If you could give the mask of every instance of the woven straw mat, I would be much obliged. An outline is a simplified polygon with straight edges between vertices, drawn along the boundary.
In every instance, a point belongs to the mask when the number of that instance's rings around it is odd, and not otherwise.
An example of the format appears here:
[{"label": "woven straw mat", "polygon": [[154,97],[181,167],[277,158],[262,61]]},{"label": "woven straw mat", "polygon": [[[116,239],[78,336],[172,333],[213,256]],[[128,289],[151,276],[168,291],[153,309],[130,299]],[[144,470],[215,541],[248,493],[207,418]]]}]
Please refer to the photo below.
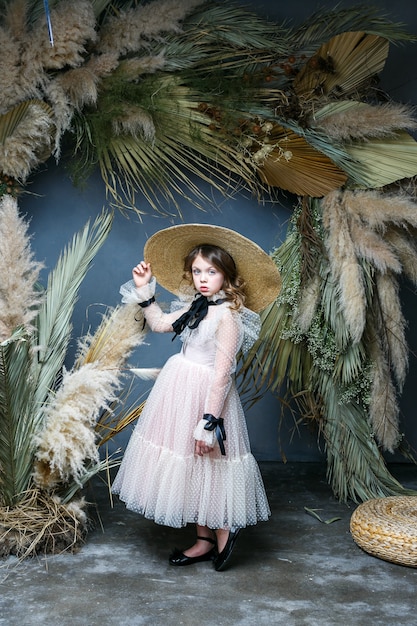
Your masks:
[{"label": "woven straw mat", "polygon": [[354,541],[365,551],[376,557],[395,563],[417,568],[417,496],[393,496],[373,499],[360,504],[351,516],[350,529]]}]

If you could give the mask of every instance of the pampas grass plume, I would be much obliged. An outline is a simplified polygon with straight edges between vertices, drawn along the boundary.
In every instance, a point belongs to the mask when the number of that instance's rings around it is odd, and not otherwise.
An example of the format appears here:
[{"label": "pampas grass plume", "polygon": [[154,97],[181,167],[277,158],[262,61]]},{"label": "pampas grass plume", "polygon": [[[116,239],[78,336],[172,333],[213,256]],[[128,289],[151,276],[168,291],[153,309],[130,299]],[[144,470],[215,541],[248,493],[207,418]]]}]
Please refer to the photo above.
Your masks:
[{"label": "pampas grass plume", "polygon": [[[67,482],[71,477],[81,486],[81,478],[85,471],[86,463],[90,461],[98,462],[99,455],[95,440],[94,426],[102,408],[108,408],[108,403],[115,399],[115,391],[119,385],[117,371],[99,369],[96,364],[87,364],[79,369],[71,372],[64,372],[62,383],[46,415],[46,426],[43,432],[35,437],[34,444],[37,448],[36,462],[50,467],[50,476],[59,476],[60,480]],[[49,479],[47,486],[42,482],[46,473],[42,471],[35,471],[34,480],[39,487],[51,487]]]},{"label": "pampas grass plume", "polygon": [[101,31],[101,38],[98,47],[99,51],[106,52],[117,50],[120,56],[137,51],[146,46],[149,38],[155,38],[163,33],[180,32],[179,22],[185,18],[192,9],[204,3],[202,0],[159,0],[146,5],[137,7],[120,13],[117,17],[110,18]]},{"label": "pampas grass plume", "polygon": [[37,308],[41,301],[41,295],[35,288],[42,265],[35,261],[30,245],[30,238],[28,234],[28,225],[23,218],[19,215],[17,201],[9,195],[4,195],[0,201],[0,239],[2,243],[0,253],[0,274],[2,278],[0,290],[0,340],[6,339],[17,326],[26,326],[29,332],[37,312]]},{"label": "pampas grass plume", "polygon": [[390,364],[395,376],[399,389],[402,390],[405,380],[408,367],[408,347],[405,334],[406,324],[402,311],[399,295],[399,288],[398,281],[394,275],[390,273],[378,274],[376,277],[376,286],[378,293],[378,301],[383,325],[385,329],[384,335],[385,339],[385,348],[387,352]]},{"label": "pampas grass plume", "polygon": [[348,217],[343,205],[343,192],[333,192],[325,197],[322,202],[323,214],[323,223],[328,231],[325,241],[325,245],[328,252],[332,278],[336,284],[339,295],[339,303],[352,340],[355,344],[361,339],[365,325],[366,317],[366,300],[361,267],[358,262],[353,241],[350,232]]},{"label": "pampas grass plume", "polygon": [[394,136],[399,129],[415,129],[417,124],[413,116],[413,110],[408,106],[403,104],[391,103],[380,105],[366,105],[358,102],[358,106],[352,106],[341,112],[331,114],[324,118],[319,120],[318,127],[333,139],[340,141],[366,140],[368,138],[380,138]]},{"label": "pampas grass plume", "polygon": [[369,415],[374,435],[378,443],[387,451],[393,452],[398,444],[399,436],[399,410],[397,398],[394,386],[391,379],[390,369],[381,344],[380,338],[374,333],[374,337],[370,344],[370,354],[373,364],[373,371]]}]

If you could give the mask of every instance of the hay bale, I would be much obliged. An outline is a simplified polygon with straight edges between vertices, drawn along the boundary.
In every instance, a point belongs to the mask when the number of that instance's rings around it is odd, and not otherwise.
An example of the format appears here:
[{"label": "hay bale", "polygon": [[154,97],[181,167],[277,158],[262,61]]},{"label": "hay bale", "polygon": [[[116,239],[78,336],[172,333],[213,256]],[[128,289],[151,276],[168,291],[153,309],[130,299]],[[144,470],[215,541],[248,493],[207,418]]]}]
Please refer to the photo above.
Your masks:
[{"label": "hay bale", "polygon": [[365,551],[372,555],[387,561],[411,567],[417,567],[417,496],[392,496],[381,498],[375,498],[360,504],[351,516],[350,529],[354,541]]},{"label": "hay bale", "polygon": [[23,497],[15,506],[5,507],[0,507],[0,557],[15,555],[20,559],[41,554],[56,554],[66,551],[76,553],[84,542],[87,531],[87,519],[84,499],[64,504],[55,496],[34,489],[25,493]]}]

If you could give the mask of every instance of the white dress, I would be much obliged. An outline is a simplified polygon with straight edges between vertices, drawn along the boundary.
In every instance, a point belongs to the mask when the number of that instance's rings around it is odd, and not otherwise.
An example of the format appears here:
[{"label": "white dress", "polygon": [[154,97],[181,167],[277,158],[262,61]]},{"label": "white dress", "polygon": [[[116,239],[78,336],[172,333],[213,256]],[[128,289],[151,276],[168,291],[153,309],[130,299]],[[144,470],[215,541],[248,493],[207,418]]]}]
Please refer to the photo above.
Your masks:
[{"label": "white dress", "polygon": [[[112,488],[128,508],[158,523],[172,527],[182,527],[189,523],[194,523],[214,529],[227,529],[255,524],[268,519],[270,511],[259,468],[251,452],[244,414],[234,380],[237,352],[253,344],[259,330],[259,316],[245,308],[238,312],[231,309],[228,302],[209,307],[207,315],[193,331],[187,327],[181,334],[182,350],[168,359],[154,384],[138,422],[132,434]],[[152,330],[159,332],[172,332],[172,324],[191,305],[177,302],[171,313],[163,313],[156,302],[143,309],[147,322]],[[204,431],[204,413],[223,418],[226,434],[225,446],[226,456],[222,455],[213,432]],[[140,302],[148,299],[154,291],[154,281],[139,290],[135,288],[132,280],[121,287],[124,302]],[[214,451],[201,457],[195,454],[195,438],[214,442]]]}]

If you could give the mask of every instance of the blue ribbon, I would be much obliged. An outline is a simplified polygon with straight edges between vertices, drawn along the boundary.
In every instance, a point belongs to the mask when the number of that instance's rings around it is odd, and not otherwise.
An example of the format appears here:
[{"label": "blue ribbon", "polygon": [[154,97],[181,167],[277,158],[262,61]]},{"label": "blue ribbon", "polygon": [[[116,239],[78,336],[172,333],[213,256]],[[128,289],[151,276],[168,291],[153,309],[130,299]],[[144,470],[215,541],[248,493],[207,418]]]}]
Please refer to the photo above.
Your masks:
[{"label": "blue ribbon", "polygon": [[49,5],[48,0],[44,0],[44,6],[46,17],[47,26],[49,35],[49,38],[51,46],[54,46],[54,42],[52,28],[50,13]]},{"label": "blue ribbon", "polygon": [[208,422],[204,427],[205,430],[211,431],[215,430],[215,433],[220,449],[222,455],[226,454],[224,445],[223,441],[226,440],[226,435],[224,426],[224,422],[223,418],[216,418],[210,414],[204,414],[202,418]]}]

